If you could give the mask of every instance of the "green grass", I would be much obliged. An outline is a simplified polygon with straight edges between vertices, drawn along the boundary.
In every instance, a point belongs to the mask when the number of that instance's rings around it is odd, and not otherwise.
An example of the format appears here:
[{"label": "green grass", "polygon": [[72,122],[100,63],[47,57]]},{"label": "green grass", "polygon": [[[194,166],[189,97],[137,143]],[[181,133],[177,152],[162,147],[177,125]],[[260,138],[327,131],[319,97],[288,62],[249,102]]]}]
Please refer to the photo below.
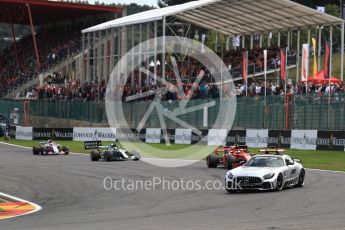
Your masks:
[{"label": "green grass", "polygon": [[[150,157],[187,159],[201,159],[203,158],[214,149],[214,146],[194,145],[178,145],[172,144],[171,146],[167,146],[164,144],[152,144],[123,142],[123,145],[131,151],[136,149],[140,149],[140,154],[145,157]],[[299,150],[287,149],[286,153],[292,157],[300,159],[306,168],[320,169],[341,171],[345,171],[345,152],[341,151]],[[90,152],[90,150],[84,150],[83,142],[73,141],[58,141],[59,144],[69,146],[71,152],[86,153],[86,154]],[[38,141],[28,141],[11,139],[8,143],[29,147],[37,145]],[[253,153],[258,153],[258,149],[249,149]],[[112,142],[103,142],[104,146],[109,144]],[[2,137],[0,141],[4,141]]]},{"label": "green grass", "polygon": [[[345,152],[341,151],[337,151],[315,150],[303,150],[287,149],[285,153],[291,156],[291,157],[300,159],[301,160],[304,167],[308,168],[319,169],[330,170],[341,171],[345,171]],[[258,152],[258,149],[250,149],[251,152]]]}]

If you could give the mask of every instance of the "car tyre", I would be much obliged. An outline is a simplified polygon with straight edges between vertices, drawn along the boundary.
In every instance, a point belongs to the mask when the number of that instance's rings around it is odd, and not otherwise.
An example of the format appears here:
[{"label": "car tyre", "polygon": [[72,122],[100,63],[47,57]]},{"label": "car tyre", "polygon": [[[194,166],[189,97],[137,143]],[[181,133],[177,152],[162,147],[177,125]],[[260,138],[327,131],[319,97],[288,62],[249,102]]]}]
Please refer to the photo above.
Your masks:
[{"label": "car tyre", "polygon": [[39,147],[34,146],[33,149],[33,155],[39,155],[40,150]]},{"label": "car tyre", "polygon": [[105,153],[104,151],[104,157],[106,161],[112,161],[112,152],[110,152],[106,151]]},{"label": "car tyre", "polygon": [[90,156],[91,161],[99,161],[100,157],[100,153],[97,151],[91,151]]},{"label": "car tyre", "polygon": [[207,156],[206,161],[208,168],[216,168],[218,166],[219,162],[218,156],[214,154],[211,154]]},{"label": "car tyre", "polygon": [[47,151],[43,148],[42,149],[41,147],[39,151],[41,155],[47,155]]},{"label": "car tyre", "polygon": [[235,157],[231,155],[228,155],[226,156],[227,160],[225,167],[226,165],[226,169],[230,170],[234,167],[232,166],[234,161],[235,161]]},{"label": "car tyre", "polygon": [[303,169],[301,169],[299,176],[297,185],[294,187],[303,187],[304,183],[305,175],[305,170]]},{"label": "car tyre", "polygon": [[279,174],[277,178],[276,187],[276,191],[280,191],[283,190],[284,184],[284,178],[282,174]]},{"label": "car tyre", "polygon": [[140,160],[141,156],[139,152],[135,150],[134,151],[133,150],[131,154],[133,158],[132,159],[133,161],[137,161]]},{"label": "car tyre", "polygon": [[64,152],[64,155],[69,155],[69,148],[66,146],[62,146],[61,150]]},{"label": "car tyre", "polygon": [[233,193],[237,192],[237,190],[233,188],[232,184],[229,184],[227,181],[225,184],[225,188],[228,193]]}]

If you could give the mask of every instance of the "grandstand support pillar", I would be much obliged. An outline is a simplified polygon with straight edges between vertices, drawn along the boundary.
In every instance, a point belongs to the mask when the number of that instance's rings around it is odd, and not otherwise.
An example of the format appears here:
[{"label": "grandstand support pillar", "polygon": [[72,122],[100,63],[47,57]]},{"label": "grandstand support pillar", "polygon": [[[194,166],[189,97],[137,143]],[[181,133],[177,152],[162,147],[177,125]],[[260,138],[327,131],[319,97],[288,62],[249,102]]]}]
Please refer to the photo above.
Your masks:
[{"label": "grandstand support pillar", "polygon": [[154,68],[154,83],[156,83],[157,79],[157,38],[158,34],[157,27],[157,21],[154,21],[154,65],[155,63]]},{"label": "grandstand support pillar", "polygon": [[260,33],[259,44],[259,48],[262,48],[263,43],[262,45],[263,41],[263,37],[262,33]]},{"label": "grandstand support pillar", "polygon": [[278,32],[277,46],[280,47],[281,45],[281,32]]},{"label": "grandstand support pillar", "polygon": [[250,48],[252,51],[253,47],[253,34],[251,34],[250,37]]},{"label": "grandstand support pillar", "polygon": [[[114,65],[115,51],[114,53],[115,48],[114,50],[115,45],[114,47],[115,41],[115,35],[114,28],[111,28],[110,37],[110,55],[109,70],[109,74],[113,71]],[[107,79],[109,79],[108,77]]]},{"label": "grandstand support pillar", "polygon": [[242,38],[242,49],[246,48],[245,47],[245,35],[243,35]]},{"label": "grandstand support pillar", "polygon": [[135,25],[134,24],[130,26],[132,27],[131,30],[131,46],[132,50],[131,55],[131,71],[132,69],[131,78],[131,87],[134,87],[135,83],[134,78],[135,77],[133,73],[134,73],[134,66],[135,68],[134,59],[134,43],[135,45],[134,41],[135,31],[134,33],[135,27],[134,29]]},{"label": "grandstand support pillar", "polygon": [[288,30],[287,35],[287,47],[289,51],[290,49],[290,41],[291,35],[290,37],[291,31],[292,30]]},{"label": "grandstand support pillar", "polygon": [[343,81],[344,73],[344,41],[345,43],[344,38],[344,19],[341,24],[341,69],[340,71],[341,81]]},{"label": "grandstand support pillar", "polygon": [[163,29],[162,31],[163,35],[162,33],[163,38],[162,51],[162,63],[161,61],[162,69],[162,78],[165,79],[165,57],[166,43],[165,39],[166,33],[166,18],[164,15],[163,20]]},{"label": "grandstand support pillar", "polygon": [[[147,50],[145,54],[146,64],[146,68],[149,69],[150,67],[150,57],[149,59],[150,51],[150,42],[147,42],[147,45],[146,50]],[[150,25],[148,21],[146,28],[147,38],[148,41],[150,38]],[[149,86],[150,80],[150,76],[146,76],[146,85]]]},{"label": "grandstand support pillar", "polygon": [[[139,26],[139,45],[140,43],[139,50],[139,68],[143,67],[141,66],[142,62],[142,47],[143,49],[141,42],[142,44],[142,22]],[[142,75],[141,71],[137,71],[139,72],[139,77],[138,82],[140,88],[142,84],[141,85],[142,81]]]},{"label": "grandstand support pillar", "polygon": [[331,79],[332,73],[332,58],[333,54],[332,50],[333,46],[333,26],[330,26],[329,38],[330,42],[330,58],[329,73],[329,79]]},{"label": "grandstand support pillar", "polygon": [[86,79],[85,73],[86,75],[85,66],[86,66],[85,63],[85,35],[86,34],[82,33],[82,53],[81,51],[82,59],[82,74],[81,79],[82,81]]},{"label": "grandstand support pillar", "polygon": [[271,32],[268,32],[267,43],[267,47],[268,49],[271,45]]},{"label": "grandstand support pillar", "polygon": [[92,51],[93,55],[93,60],[92,73],[93,73],[90,80],[91,80],[91,81],[95,79],[97,66],[98,59],[96,51],[97,44],[96,43],[96,32],[93,32],[93,43],[92,41],[93,47],[93,53]]},{"label": "grandstand support pillar", "polygon": [[103,40],[102,37],[102,30],[98,31],[98,45],[97,49],[98,53],[97,58],[98,58],[97,65],[97,80],[99,83],[101,79],[103,74],[103,69],[104,55],[102,47]]},{"label": "grandstand support pillar", "polygon": [[89,83],[90,79],[90,53],[91,45],[90,47],[91,41],[90,42],[91,37],[89,32],[87,35],[87,54],[86,67],[85,71],[86,69],[86,74],[85,78],[87,82],[88,81]]},{"label": "grandstand support pillar", "polygon": [[310,47],[311,35],[311,31],[308,27],[307,36],[308,41],[307,42],[309,47]]},{"label": "grandstand support pillar", "polygon": [[318,35],[318,70],[322,69],[321,68],[321,54],[322,38],[322,26],[319,26]]},{"label": "grandstand support pillar", "polygon": [[36,40],[35,30],[34,27],[32,17],[30,4],[28,2],[26,5],[27,7],[29,19],[31,32],[32,33],[33,43],[35,53],[36,61],[37,72],[40,72],[41,67],[40,62],[38,50]]},{"label": "grandstand support pillar", "polygon": [[299,59],[300,55],[300,30],[298,30],[297,33],[297,53],[296,68],[296,81],[300,80],[299,79],[299,71],[300,57]]},{"label": "grandstand support pillar", "polygon": [[120,84],[121,82],[121,77],[122,73],[121,75],[122,68],[121,61],[120,62],[122,55],[122,28],[120,27],[118,27],[118,45],[117,43],[118,47],[118,59],[117,64],[119,67],[118,71],[118,75],[119,77],[115,80],[117,80],[117,84]]},{"label": "grandstand support pillar", "polygon": [[101,80],[106,79],[106,76],[108,76],[108,69],[109,53],[109,33],[107,29],[105,32],[105,38],[103,50],[103,73],[101,79]]}]

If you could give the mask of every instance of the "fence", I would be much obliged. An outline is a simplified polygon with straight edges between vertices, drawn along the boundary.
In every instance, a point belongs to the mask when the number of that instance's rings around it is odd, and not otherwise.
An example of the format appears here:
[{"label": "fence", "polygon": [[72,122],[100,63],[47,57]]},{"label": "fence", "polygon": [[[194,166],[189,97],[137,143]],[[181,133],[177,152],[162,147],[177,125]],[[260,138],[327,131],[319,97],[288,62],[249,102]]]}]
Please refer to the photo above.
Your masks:
[{"label": "fence", "polygon": [[[266,101],[263,96],[255,97],[237,97],[237,110],[233,125],[233,129],[244,129],[248,128],[261,129],[305,129],[328,130],[345,130],[345,94],[338,94],[330,98],[326,96],[321,97],[313,95],[296,95],[292,97],[287,105],[285,97],[279,96],[267,96]],[[104,102],[63,101],[34,100],[30,102],[30,116],[39,117],[86,121],[93,123],[107,123],[106,111]],[[132,128],[136,128],[144,115],[151,102],[149,101],[123,103],[123,109],[128,125]],[[217,105],[208,109],[208,127],[203,126],[203,110],[179,116],[183,120],[192,125],[200,129],[211,128],[218,114],[219,107]],[[9,117],[14,108],[18,108],[21,113],[19,122],[22,124],[23,101],[5,100],[0,100],[0,112],[5,116]],[[150,116],[145,126],[151,128],[160,127],[158,114],[154,111]],[[190,101],[189,107],[209,102],[212,99],[198,99]],[[163,102],[164,108],[172,109],[178,106],[178,101],[168,102]],[[179,128],[177,124],[169,119],[164,119],[168,128]]]}]

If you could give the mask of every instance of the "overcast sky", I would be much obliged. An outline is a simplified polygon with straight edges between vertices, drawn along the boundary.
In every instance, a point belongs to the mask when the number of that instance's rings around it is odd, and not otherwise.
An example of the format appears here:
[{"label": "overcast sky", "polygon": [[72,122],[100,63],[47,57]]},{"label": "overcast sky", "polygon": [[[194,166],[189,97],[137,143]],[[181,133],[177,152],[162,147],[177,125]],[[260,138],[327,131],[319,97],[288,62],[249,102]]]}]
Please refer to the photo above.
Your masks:
[{"label": "overcast sky", "polygon": [[[157,7],[157,0],[99,0],[100,2],[109,3],[119,3],[123,4],[136,3],[140,5],[142,5],[147,4],[145,5],[153,6]],[[93,3],[96,1],[94,0],[87,0],[91,3]]]}]

